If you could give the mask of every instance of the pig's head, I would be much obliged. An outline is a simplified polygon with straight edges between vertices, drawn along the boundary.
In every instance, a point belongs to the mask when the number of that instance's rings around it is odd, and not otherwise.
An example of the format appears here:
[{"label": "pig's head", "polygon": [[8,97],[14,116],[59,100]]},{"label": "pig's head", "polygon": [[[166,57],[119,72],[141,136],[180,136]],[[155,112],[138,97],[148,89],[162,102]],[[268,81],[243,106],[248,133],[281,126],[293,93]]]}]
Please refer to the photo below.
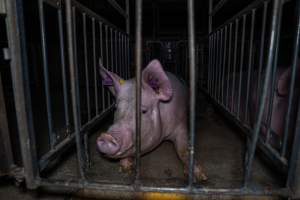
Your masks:
[{"label": "pig's head", "polygon": [[[100,152],[111,158],[119,158],[131,155],[134,153],[135,135],[136,134],[135,127],[135,94],[136,92],[135,79],[125,80],[114,73],[107,70],[100,64],[100,72],[104,85],[106,85],[114,96],[116,101],[116,110],[114,114],[114,122],[105,133],[102,133],[97,140],[97,147]],[[150,148],[159,142],[162,137],[160,112],[159,107],[159,102],[164,101],[168,101],[171,99],[173,94],[171,84],[159,61],[157,60],[152,60],[142,72],[142,106],[141,108],[142,112],[141,117],[142,129],[141,133],[142,147],[142,151]]]}]

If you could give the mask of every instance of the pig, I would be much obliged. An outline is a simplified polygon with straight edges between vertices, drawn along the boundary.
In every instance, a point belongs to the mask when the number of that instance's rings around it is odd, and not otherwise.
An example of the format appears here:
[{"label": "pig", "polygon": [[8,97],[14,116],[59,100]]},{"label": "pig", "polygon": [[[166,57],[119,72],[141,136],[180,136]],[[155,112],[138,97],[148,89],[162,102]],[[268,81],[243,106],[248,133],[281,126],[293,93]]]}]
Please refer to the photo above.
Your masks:
[{"label": "pig", "polygon": [[[180,81],[171,73],[165,72],[159,60],[153,59],[142,72],[142,80],[141,84],[142,88],[141,103],[141,154],[147,153],[159,146],[162,141],[169,140],[174,144],[178,156],[184,166],[184,175],[186,176],[188,172],[189,155],[188,148],[188,134],[187,119],[188,91],[185,85]],[[115,98],[116,110],[114,114],[114,119],[113,123],[106,132],[101,134],[97,139],[97,150],[107,157],[115,159],[120,159],[120,167],[123,172],[130,172],[134,167],[133,157],[135,156],[135,137],[136,133],[135,128],[136,124],[135,117],[135,96],[136,86],[135,79],[124,80],[116,74],[104,68],[100,61],[100,74],[103,81]],[[205,181],[207,178],[198,162],[195,160],[194,171],[194,181]]]},{"label": "pig", "polygon": [[[290,82],[291,82],[292,68],[290,67],[279,66],[276,73],[275,78],[275,91],[273,101],[271,119],[270,123],[271,131],[270,139],[269,143],[278,150],[281,146],[283,137],[285,122],[285,118],[287,113],[289,92]],[[293,132],[295,124],[296,114],[299,98],[300,92],[299,82],[300,78],[300,63],[298,59],[298,63],[296,67],[296,72],[295,83],[294,94],[292,102],[290,122],[289,128],[289,132]],[[267,131],[267,118],[269,110],[269,105],[271,98],[271,92],[270,88],[271,82],[270,80],[267,93],[267,97],[266,102],[264,109],[261,127],[260,131],[263,136],[266,137]],[[254,76],[254,80],[251,86],[251,92],[249,106],[250,110],[254,111],[258,110],[257,95],[258,94],[257,87],[258,82],[256,78],[258,76]],[[254,128],[256,117],[255,112],[249,112],[251,125]],[[262,76],[262,81],[264,78]]]}]

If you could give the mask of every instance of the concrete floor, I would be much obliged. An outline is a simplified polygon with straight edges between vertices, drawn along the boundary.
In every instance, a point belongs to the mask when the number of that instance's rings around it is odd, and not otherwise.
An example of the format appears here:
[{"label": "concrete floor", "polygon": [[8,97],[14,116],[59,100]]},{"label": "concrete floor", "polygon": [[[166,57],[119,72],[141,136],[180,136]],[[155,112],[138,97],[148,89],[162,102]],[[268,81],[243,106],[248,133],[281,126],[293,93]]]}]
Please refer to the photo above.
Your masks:
[{"label": "concrete floor", "polygon": [[[204,185],[205,187],[218,188],[236,188],[241,186],[243,181],[243,166],[244,142],[238,133],[225,123],[224,119],[213,111],[213,109],[206,109],[206,111],[197,117],[196,152],[196,157],[202,165],[209,179]],[[142,157],[142,179],[144,185],[175,186],[183,185],[186,182],[183,176],[183,169],[182,165],[177,157],[173,144],[165,142],[152,152]],[[95,141],[100,132],[106,129],[108,125],[104,125],[102,129],[91,135],[89,142],[89,148],[92,164],[87,173],[89,181],[94,181],[124,183],[130,184],[133,175],[125,174],[119,171],[119,166],[117,161],[108,160],[100,156],[96,150]],[[0,199],[21,199],[25,200],[38,199],[74,199],[74,197],[61,195],[52,195],[43,193],[31,192],[2,183],[0,187]],[[266,187],[275,187],[280,185],[279,180],[275,179],[276,173],[271,171],[260,159],[255,159],[252,180],[258,185]],[[45,177],[56,179],[57,178],[62,179],[73,180],[78,178],[76,153],[68,155],[60,164],[59,167],[50,174],[45,175]]]}]

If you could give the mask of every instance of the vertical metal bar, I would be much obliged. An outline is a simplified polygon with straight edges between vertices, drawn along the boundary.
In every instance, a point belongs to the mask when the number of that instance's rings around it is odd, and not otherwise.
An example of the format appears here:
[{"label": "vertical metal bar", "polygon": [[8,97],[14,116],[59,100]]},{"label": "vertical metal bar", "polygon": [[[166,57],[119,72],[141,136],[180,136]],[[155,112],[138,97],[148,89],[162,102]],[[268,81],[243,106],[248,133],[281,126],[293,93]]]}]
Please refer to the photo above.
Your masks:
[{"label": "vertical metal bar", "polygon": [[[74,7],[72,7],[72,13],[73,21],[72,28],[73,26],[74,48],[74,60],[75,70],[79,69],[78,68],[78,64],[77,59],[78,56],[77,51],[77,38],[76,17],[76,8]],[[78,115],[79,127],[80,129],[81,123],[81,112],[80,108],[81,108],[80,104],[79,87],[79,79],[77,73],[77,71],[75,71],[76,73],[75,82],[76,90],[76,94],[78,110]],[[71,74],[71,71],[70,72]],[[71,95],[72,97],[72,94]]]},{"label": "vertical metal bar", "polygon": [[223,41],[223,27],[220,31],[220,40],[219,55],[220,53],[219,57],[218,76],[218,100],[221,105],[222,100],[221,97],[221,91],[223,87],[222,83],[221,85],[222,65],[222,49],[224,48]]},{"label": "vertical metal bar", "polygon": [[237,118],[240,118],[240,108],[241,98],[242,82],[243,71],[244,51],[245,35],[245,34],[246,17],[247,17],[244,13],[243,18],[242,35],[241,48],[241,52],[240,65],[239,82],[238,98],[237,113]]},{"label": "vertical metal bar", "polygon": [[118,59],[121,61],[119,61],[120,63],[120,67],[121,75],[124,75],[122,73],[122,69],[123,67],[121,59],[123,54],[122,53],[122,44],[121,37],[121,33],[120,31],[118,35],[120,35],[118,37],[119,47],[118,51],[119,49],[119,55]]},{"label": "vertical metal bar", "polygon": [[248,67],[247,82],[246,98],[245,105],[245,121],[247,121],[248,113],[249,94],[250,92],[250,84],[252,69],[253,55],[252,57],[253,51],[253,40],[255,24],[255,17],[256,11],[254,8],[251,13],[251,26],[250,39],[249,43],[250,45],[249,50],[249,54],[248,58],[249,58],[248,64],[249,63]]},{"label": "vertical metal bar", "polygon": [[5,20],[7,29],[8,45],[10,49],[12,58],[10,62],[15,105],[17,122],[19,132],[23,134],[19,134],[20,147],[24,169],[24,174],[27,188],[32,189],[37,188],[36,178],[39,178],[39,174],[36,150],[35,137],[33,123],[29,82],[28,71],[28,64],[27,60],[24,19],[23,8],[23,0],[5,0],[7,13]]},{"label": "vertical metal bar", "polygon": [[114,71],[118,74],[120,74],[119,67],[119,63],[121,63],[117,61],[119,60],[118,53],[118,48],[117,50],[118,45],[117,42],[118,44],[117,30],[114,31],[115,40],[114,44],[115,56],[115,68],[116,70]]},{"label": "vertical metal bar", "polygon": [[55,145],[56,141],[56,134],[53,130],[52,111],[51,105],[49,79],[47,50],[46,39],[44,14],[43,1],[41,0],[39,2],[39,8],[40,26],[42,47],[43,65],[43,69],[44,83],[46,99],[47,119],[48,127],[48,131],[51,149],[53,149]]},{"label": "vertical metal bar", "polygon": [[82,14],[83,20],[83,28],[84,46],[84,54],[85,68],[86,90],[86,98],[87,104],[88,118],[88,122],[91,118],[90,102],[89,79],[88,61],[87,54],[87,37],[86,17],[86,13],[84,13]]},{"label": "vertical metal bar", "polygon": [[66,126],[69,130],[70,126],[69,112],[68,99],[68,93],[66,75],[65,56],[64,43],[63,24],[62,17],[62,13],[61,6],[58,10],[58,14],[59,30],[60,48],[60,54],[62,69],[62,76],[63,88],[64,104],[65,120]]},{"label": "vertical metal bar", "polygon": [[[78,79],[77,68],[76,70],[77,65],[75,61],[74,53],[74,49],[76,41],[74,35],[75,37],[76,31],[75,33],[76,27],[75,28],[76,22],[76,17],[75,8],[72,8],[71,1],[72,0],[66,0],[66,18],[68,41],[68,50],[69,60],[70,74],[71,88],[72,104],[73,108],[74,128],[76,140],[77,155],[79,171],[81,178],[85,179],[84,166],[83,147],[82,143],[82,139],[80,133],[80,106],[78,102],[79,98],[78,89],[78,85],[76,85],[77,77]],[[73,15],[72,17],[72,13],[73,11]]]},{"label": "vertical metal bar", "polygon": [[141,76],[142,56],[142,4],[143,0],[137,0],[136,3],[136,31],[135,35],[136,39],[135,53],[136,61],[136,134],[135,138],[136,146],[136,160],[135,158],[136,166],[136,181],[138,184],[140,177],[140,167],[141,163],[140,162],[141,142]]},{"label": "vertical metal bar", "polygon": [[257,120],[254,128],[252,142],[250,147],[248,161],[246,166],[246,170],[244,184],[247,187],[249,183],[254,156],[255,151],[259,132],[263,114],[265,104],[267,95],[268,83],[270,79],[273,61],[274,56],[276,48],[276,36],[278,33],[278,26],[279,18],[278,11],[280,10],[280,6],[282,6],[281,1],[279,0],[274,0],[273,3],[272,19],[271,28],[270,39],[268,57],[266,71],[266,75],[264,80],[262,96],[261,94],[259,104],[259,109],[257,113]]},{"label": "vertical metal bar", "polygon": [[127,54],[126,52],[127,60],[127,78],[129,79],[131,77],[130,70],[130,38],[128,34],[126,42],[126,46]]},{"label": "vertical metal bar", "polygon": [[217,31],[216,34],[216,41],[215,45],[216,53],[216,57],[214,57],[215,61],[216,59],[214,67],[215,71],[214,78],[214,97],[216,101],[218,101],[217,97],[218,83],[218,78],[217,80],[218,74],[218,70],[219,54],[219,39],[220,41],[219,35],[220,31]]},{"label": "vertical metal bar", "polygon": [[211,40],[212,36],[210,34],[209,36],[208,51],[209,51],[208,66],[207,72],[208,76],[207,85],[208,89],[207,87],[207,91],[210,95],[210,91],[211,85],[210,87],[211,79],[211,71],[212,59],[211,61],[212,55],[212,51],[211,53],[212,47],[212,38]]},{"label": "vertical metal bar", "polygon": [[127,0],[126,1],[126,17],[127,15],[126,22],[126,32],[129,36],[130,32],[130,3],[129,2],[131,1]]},{"label": "vertical metal bar", "polygon": [[124,52],[125,54],[124,47],[125,47],[124,44],[124,36],[125,35],[121,34],[120,42],[121,46],[120,47],[121,53],[120,57],[121,65],[122,77],[124,74],[123,75],[125,64],[125,62],[124,64],[125,60],[125,56]]},{"label": "vertical metal bar", "polygon": [[111,68],[112,72],[115,72],[115,66],[114,59],[113,44],[113,30],[111,26],[110,29],[110,39],[111,37],[110,45],[111,49],[110,47],[111,57],[110,56],[111,59]]},{"label": "vertical metal bar", "polygon": [[222,92],[221,90],[221,95],[222,105],[225,106],[224,93],[224,86],[225,88],[224,81],[225,77],[223,76],[225,76],[226,60],[226,52],[227,36],[227,24],[225,27],[224,33],[225,32],[224,44],[223,51],[224,51],[223,58],[223,62],[222,79],[221,88]]},{"label": "vertical metal bar", "polygon": [[229,76],[231,76],[230,72],[231,66],[231,51],[232,35],[232,23],[230,23],[229,28],[229,45],[228,52],[229,50],[228,61],[228,70],[226,90],[226,106],[229,111],[229,96],[230,98],[229,93],[230,82],[231,77]]},{"label": "vertical metal bar", "polygon": [[[287,113],[285,119],[285,123],[282,146],[280,154],[283,158],[284,157],[286,153],[288,136],[289,134],[288,130],[289,126],[290,116],[292,109],[292,103],[294,92],[295,83],[297,68],[299,64],[297,61],[298,57],[300,42],[300,3],[298,0],[295,8],[297,17],[296,20],[296,28],[294,34],[294,42],[292,62],[291,73],[291,80],[289,88],[288,104]],[[296,132],[294,133],[299,135],[300,131]],[[300,122],[296,125],[299,126]],[[300,120],[300,117],[297,118]],[[300,113],[299,110],[298,113]],[[295,129],[298,130],[300,129]]]},{"label": "vertical metal bar", "polygon": [[216,54],[215,55],[216,49],[216,44],[215,46],[216,40],[216,33],[213,33],[212,38],[213,42],[211,43],[213,43],[212,52],[212,66],[211,81],[211,95],[213,98],[214,92],[215,81],[214,76],[215,66],[216,58],[215,60]]},{"label": "vertical metal bar", "polygon": [[[105,34],[106,50],[106,66],[109,70],[110,66],[109,68],[109,53],[108,44],[109,40],[108,37],[109,39],[108,32],[108,25],[105,25]],[[108,102],[108,108],[111,104],[111,97],[109,92],[107,91],[109,90],[106,90],[107,94]]]},{"label": "vertical metal bar", "polygon": [[195,55],[195,38],[194,17],[194,0],[189,0],[187,1],[188,22],[188,32],[189,50],[190,66],[189,70],[190,76],[190,115],[189,119],[190,135],[189,158],[189,178],[188,180],[190,189],[192,189],[193,181],[193,174],[194,168],[193,170],[194,162],[194,142],[195,126],[195,122],[196,94],[196,76]]},{"label": "vertical metal bar", "polygon": [[95,26],[95,18],[92,18],[92,31],[93,47],[93,56],[94,72],[94,84],[95,100],[95,108],[96,112],[95,113],[97,117],[99,113],[98,99],[98,95],[97,80],[98,73],[97,72],[97,67],[96,50],[96,35],[95,31],[96,33]]},{"label": "vertical metal bar", "polygon": [[273,110],[273,105],[275,90],[276,79],[278,60],[278,56],[279,46],[280,36],[281,20],[282,10],[282,6],[280,6],[280,8],[278,12],[278,19],[279,17],[278,24],[278,33],[276,37],[275,55],[274,56],[273,65],[271,74],[272,74],[270,82],[271,82],[271,85],[269,89],[268,90],[268,94],[270,91],[270,99],[268,103],[267,124],[267,132],[266,143],[270,143],[269,142],[271,135],[271,122]]},{"label": "vertical metal bar", "polygon": [[209,10],[208,14],[209,18],[208,27],[208,33],[209,35],[212,31],[212,16],[213,18],[212,14],[213,4],[213,0],[209,0]]},{"label": "vertical metal bar", "polygon": [[[103,25],[102,27],[103,23],[101,22],[99,22],[100,38],[100,56],[103,63],[104,56],[103,55]],[[104,85],[101,82],[101,86],[102,92],[101,90],[102,95],[101,93],[102,97],[102,112],[104,112],[106,110],[105,95]]]},{"label": "vertical metal bar", "polygon": [[236,19],[235,22],[235,38],[234,51],[233,72],[232,89],[231,96],[232,94],[231,99],[232,97],[231,102],[231,112],[234,113],[234,108],[235,102],[234,104],[235,99],[234,101],[235,85],[236,71],[237,55],[237,51],[238,35],[239,19]]},{"label": "vertical metal bar", "polygon": [[[260,47],[259,68],[257,78],[258,76],[257,91],[257,96],[256,94],[257,100],[256,98],[257,106],[255,107],[258,107],[258,102],[260,94],[261,88],[260,89],[261,81],[261,76],[263,63],[264,53],[265,36],[266,24],[267,11],[268,5],[268,1],[266,1],[264,2],[263,13],[263,20],[261,30],[262,28],[261,40]],[[256,109],[255,112],[257,111]]]}]

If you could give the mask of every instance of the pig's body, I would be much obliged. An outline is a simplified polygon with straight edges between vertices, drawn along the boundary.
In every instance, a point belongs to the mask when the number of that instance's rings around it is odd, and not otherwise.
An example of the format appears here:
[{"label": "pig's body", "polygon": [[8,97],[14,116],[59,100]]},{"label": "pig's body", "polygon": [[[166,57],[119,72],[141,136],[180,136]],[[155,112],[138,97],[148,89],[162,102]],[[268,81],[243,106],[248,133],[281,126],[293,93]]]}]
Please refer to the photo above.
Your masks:
[{"label": "pig's body", "polygon": [[[152,60],[143,71],[142,76],[141,127],[141,153],[144,154],[154,149],[164,140],[169,140],[173,142],[178,155],[184,165],[184,173],[187,174],[188,164],[187,107],[187,88],[172,74],[168,72],[164,72],[163,68],[158,60]],[[133,163],[132,157],[135,157],[135,128],[136,124],[135,119],[135,95],[136,87],[135,79],[131,79],[125,81],[115,74],[101,67],[101,75],[103,79],[112,83],[109,88],[116,98],[116,111],[114,117],[114,124],[110,126],[106,133],[101,134],[97,140],[97,145],[100,152],[111,158],[117,158],[121,159],[121,166],[123,170],[128,170],[132,167]],[[194,175],[197,180],[205,180],[206,178],[199,165],[195,163],[194,168]]]}]

